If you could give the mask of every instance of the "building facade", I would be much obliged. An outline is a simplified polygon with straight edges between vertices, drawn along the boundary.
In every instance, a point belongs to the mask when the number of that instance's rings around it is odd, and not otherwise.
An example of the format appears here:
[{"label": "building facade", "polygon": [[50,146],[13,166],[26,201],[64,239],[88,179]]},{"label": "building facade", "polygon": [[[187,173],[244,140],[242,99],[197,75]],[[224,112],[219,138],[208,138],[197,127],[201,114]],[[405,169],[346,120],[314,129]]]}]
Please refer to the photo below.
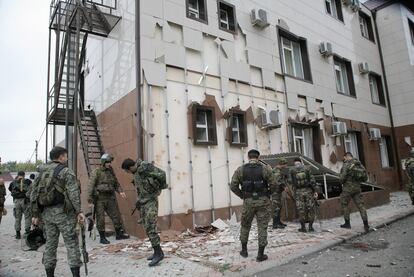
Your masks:
[{"label": "building facade", "polygon": [[[176,217],[185,226],[206,224],[219,217],[227,218],[243,202],[230,192],[228,185],[236,168],[246,162],[248,149],[256,148],[263,154],[299,152],[335,171],[339,172],[343,153],[350,151],[366,165],[371,181],[389,190],[399,190],[399,165],[392,125],[404,136],[414,137],[413,130],[414,119],[407,100],[414,97],[409,85],[414,81],[413,69],[414,49],[408,42],[397,47],[390,42],[397,33],[392,28],[398,29],[398,34],[410,39],[410,21],[400,20],[399,25],[391,17],[405,16],[414,18],[412,11],[399,4],[377,12],[378,32],[370,9],[356,1],[326,0],[270,1],[238,0],[163,0],[141,1],[140,24],[141,28],[140,47],[142,71],[141,85],[142,107],[137,109],[135,46],[135,0],[118,0],[116,9],[111,12],[121,18],[107,38],[89,38],[86,47],[84,90],[85,103],[96,111],[101,136],[105,150],[115,156],[114,166],[124,189],[129,192],[127,201],[121,205],[121,213],[129,220],[135,194],[129,178],[119,167],[125,157],[137,158],[137,113],[141,112],[142,118],[144,157],[166,171],[170,188],[161,193],[159,216],[172,226]],[[78,176],[85,191],[87,184],[87,174],[84,160],[78,158]],[[383,47],[385,66],[383,71],[379,41]],[[401,58],[394,67],[390,56]],[[405,60],[399,51],[404,48],[409,59]],[[132,230],[135,223],[126,220],[127,228]],[[400,75],[400,66],[412,71]],[[389,84],[384,83],[387,75]]]}]

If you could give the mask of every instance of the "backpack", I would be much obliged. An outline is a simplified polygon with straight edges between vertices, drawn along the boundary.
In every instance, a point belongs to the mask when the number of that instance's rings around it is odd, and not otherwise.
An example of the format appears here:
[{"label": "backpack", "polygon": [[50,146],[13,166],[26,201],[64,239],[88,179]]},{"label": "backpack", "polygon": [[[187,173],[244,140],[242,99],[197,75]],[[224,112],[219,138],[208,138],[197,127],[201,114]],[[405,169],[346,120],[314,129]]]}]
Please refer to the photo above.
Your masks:
[{"label": "backpack", "polygon": [[148,162],[142,162],[140,166],[140,170],[145,178],[147,178],[147,179],[150,184],[151,188],[146,188],[153,193],[157,192],[161,192],[161,190],[168,188],[168,186],[166,180],[166,172],[161,169]]},{"label": "backpack", "polygon": [[368,179],[368,175],[366,170],[362,164],[358,162],[351,165],[350,170],[351,168],[351,174],[353,179],[360,182],[366,182]]},{"label": "backpack", "polygon": [[65,189],[64,185],[57,177],[62,170],[67,166],[60,164],[55,167],[50,166],[44,171],[40,173],[38,185],[38,194],[37,201],[40,206],[44,207],[56,205],[65,203],[65,196],[64,198]]},{"label": "backpack", "polygon": [[158,188],[158,191],[168,188],[168,185],[166,181],[166,172],[161,169],[155,166],[153,166],[153,171],[151,174],[151,175],[155,180],[157,182],[155,182]]}]

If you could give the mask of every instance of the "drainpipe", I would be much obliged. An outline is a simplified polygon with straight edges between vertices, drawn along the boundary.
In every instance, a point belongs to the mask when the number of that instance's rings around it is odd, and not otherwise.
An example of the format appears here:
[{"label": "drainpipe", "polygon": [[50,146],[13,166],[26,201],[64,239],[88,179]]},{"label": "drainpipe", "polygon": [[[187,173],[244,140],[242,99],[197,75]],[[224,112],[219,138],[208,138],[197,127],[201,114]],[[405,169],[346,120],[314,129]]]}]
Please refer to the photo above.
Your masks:
[{"label": "drainpipe", "polygon": [[143,144],[142,119],[142,113],[141,106],[142,108],[141,99],[141,64],[140,41],[140,0],[136,0],[135,3],[135,45],[136,67],[136,80],[137,102],[136,110],[137,124],[137,159],[143,159]]},{"label": "drainpipe", "polygon": [[385,94],[387,100],[388,106],[387,104],[390,119],[392,135],[391,137],[393,146],[396,156],[397,159],[396,164],[398,172],[398,181],[400,189],[402,189],[402,170],[400,162],[401,158],[398,149],[398,144],[397,142],[395,129],[392,110],[389,93],[389,91],[386,73],[385,68],[385,66],[380,38],[378,30],[377,22],[376,20],[377,10],[373,10],[372,13],[377,40],[380,57],[381,63],[382,73],[384,78],[384,82]]}]

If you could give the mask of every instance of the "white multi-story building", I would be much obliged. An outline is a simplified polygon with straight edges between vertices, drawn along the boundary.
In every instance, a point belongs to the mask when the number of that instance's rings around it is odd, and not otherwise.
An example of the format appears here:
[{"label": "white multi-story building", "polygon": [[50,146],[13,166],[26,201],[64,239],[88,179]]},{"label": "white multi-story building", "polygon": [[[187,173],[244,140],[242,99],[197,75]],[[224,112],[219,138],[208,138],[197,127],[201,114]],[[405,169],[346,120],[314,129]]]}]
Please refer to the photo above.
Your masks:
[{"label": "white multi-story building", "polygon": [[[409,47],[406,61],[395,48],[395,59],[401,56],[400,62],[395,68],[390,60],[393,49],[390,42],[397,34],[390,27],[410,37],[410,25],[407,20],[387,25],[387,17],[402,16],[414,18],[412,11],[402,4],[396,4],[377,12],[377,24],[370,9],[356,1],[328,0],[260,0],[162,0],[142,1],[138,18],[134,0],[114,0],[110,13],[121,18],[106,38],[88,37],[82,75],[81,101],[95,110],[104,148],[115,156],[116,171],[126,190],[134,191],[119,167],[125,157],[137,158],[137,114],[142,114],[143,146],[143,157],[166,171],[170,188],[160,195],[160,217],[172,216],[180,219],[183,225],[206,224],[216,217],[224,217],[243,203],[230,192],[228,184],[235,169],[246,161],[247,149],[256,148],[263,154],[274,154],[286,152],[299,152],[335,171],[339,171],[343,153],[350,151],[366,165],[371,181],[392,190],[399,189],[399,162],[394,150],[397,143],[392,126],[413,126],[414,119],[408,108],[409,81],[414,82],[411,63],[414,59],[411,41],[399,44],[398,50]],[[136,37],[137,17],[140,21],[141,107],[137,107],[136,72]],[[83,186],[87,186],[86,171],[81,158],[77,169]],[[120,205],[123,215],[128,218],[132,204]],[[410,74],[399,74],[401,65],[411,69]],[[407,90],[403,91],[397,79],[404,77],[407,82],[403,85]],[[382,65],[381,55],[385,61],[385,74]],[[388,79],[389,96],[384,76]]]}]

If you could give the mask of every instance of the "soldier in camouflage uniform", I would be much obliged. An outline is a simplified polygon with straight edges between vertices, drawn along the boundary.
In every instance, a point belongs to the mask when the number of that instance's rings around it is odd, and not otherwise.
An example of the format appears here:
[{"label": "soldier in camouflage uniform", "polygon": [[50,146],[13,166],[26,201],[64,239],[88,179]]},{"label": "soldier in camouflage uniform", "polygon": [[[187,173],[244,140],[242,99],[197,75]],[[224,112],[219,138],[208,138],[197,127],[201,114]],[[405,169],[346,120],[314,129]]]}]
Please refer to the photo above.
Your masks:
[{"label": "soldier in camouflage uniform", "polygon": [[148,266],[155,266],[165,257],[160,245],[160,238],[157,231],[158,207],[158,197],[163,189],[165,188],[166,182],[165,172],[148,162],[139,160],[136,162],[131,159],[125,159],[122,164],[122,167],[127,173],[134,174],[134,182],[137,192],[137,198],[136,207],[140,212],[143,226],[154,250],[154,254],[147,258],[151,261]]},{"label": "soldier in camouflage uniform", "polygon": [[340,172],[340,181],[342,185],[342,192],[340,196],[340,200],[341,204],[343,210],[345,223],[339,227],[344,228],[351,229],[350,220],[350,213],[349,204],[352,199],[359,211],[364,224],[364,228],[367,233],[369,229],[367,213],[364,204],[364,202],[361,193],[361,184],[362,180],[356,175],[357,168],[365,169],[359,161],[353,157],[352,153],[348,152],[344,154],[344,160],[343,165]]},{"label": "soldier in camouflage uniform", "polygon": [[4,181],[1,177],[0,180],[0,224],[3,215],[4,205],[6,193],[6,189],[4,185]]},{"label": "soldier in camouflage uniform", "polygon": [[105,238],[105,211],[108,215],[114,224],[116,236],[116,240],[126,239],[130,237],[124,233],[123,226],[115,194],[115,192],[118,192],[122,198],[126,198],[126,196],[118,182],[111,165],[113,159],[111,155],[105,153],[101,158],[101,166],[95,169],[91,175],[88,190],[88,203],[94,205],[96,220],[96,224],[100,237],[100,243],[105,244],[111,243]]},{"label": "soldier in camouflage uniform", "polygon": [[[40,215],[45,225],[47,239],[42,261],[45,268],[47,277],[53,277],[57,261],[56,257],[60,233],[62,235],[67,251],[68,264],[74,277],[80,276],[80,268],[81,264],[78,238],[75,229],[77,223],[84,224],[85,218],[81,210],[80,201],[80,190],[78,182],[73,171],[66,166],[67,160],[67,149],[56,146],[50,152],[50,158],[52,162],[40,166],[39,171],[40,173],[33,187],[30,199],[34,216],[33,221],[33,225],[38,225]],[[44,189],[44,179],[51,177],[48,172],[53,172],[53,182],[49,188],[53,187],[55,189],[53,195],[53,202],[49,205],[41,205],[40,200],[47,195]],[[58,191],[63,187],[62,193]]]},{"label": "soldier in camouflage uniform", "polygon": [[31,226],[31,221],[32,215],[31,217],[30,209],[29,200],[26,195],[29,190],[31,184],[31,180],[25,179],[25,172],[19,171],[16,179],[10,184],[8,188],[12,195],[14,204],[14,208],[13,212],[15,217],[15,221],[16,239],[21,239],[21,232],[20,234],[22,217],[24,214],[25,226],[25,234],[29,234]]},{"label": "soldier in camouflage uniform", "polygon": [[301,158],[295,158],[294,161],[295,167],[289,170],[289,181],[295,189],[295,201],[296,205],[299,215],[299,221],[301,225],[300,232],[307,232],[305,225],[305,221],[309,223],[308,229],[309,233],[314,231],[313,224],[315,216],[315,202],[319,194],[316,191],[316,182],[309,168],[305,167],[302,162]]},{"label": "soldier in camouflage uniform", "polygon": [[260,152],[253,149],[248,152],[248,156],[249,162],[236,170],[231,180],[230,188],[234,194],[243,199],[243,208],[241,218],[241,222],[240,239],[242,247],[240,254],[243,257],[248,258],[247,245],[252,222],[254,217],[256,217],[258,228],[258,237],[259,249],[256,261],[260,262],[265,260],[269,257],[263,253],[267,243],[267,231],[268,225],[271,215],[271,204],[270,195],[276,191],[276,180],[271,167],[260,162],[259,160]]},{"label": "soldier in camouflage uniform", "polygon": [[277,164],[273,171],[275,175],[277,187],[274,193],[272,193],[271,200],[272,198],[273,221],[273,229],[279,229],[277,228],[284,229],[287,225],[281,222],[280,217],[281,219],[282,197],[282,193],[286,188],[286,179],[287,177],[284,171],[287,167],[287,161],[284,157],[277,160]]},{"label": "soldier in camouflage uniform", "polygon": [[407,190],[411,199],[412,203],[413,206],[414,204],[414,148],[412,148],[409,153],[410,157],[406,160],[405,165],[405,167],[406,173],[409,179],[409,181],[407,185]]}]

